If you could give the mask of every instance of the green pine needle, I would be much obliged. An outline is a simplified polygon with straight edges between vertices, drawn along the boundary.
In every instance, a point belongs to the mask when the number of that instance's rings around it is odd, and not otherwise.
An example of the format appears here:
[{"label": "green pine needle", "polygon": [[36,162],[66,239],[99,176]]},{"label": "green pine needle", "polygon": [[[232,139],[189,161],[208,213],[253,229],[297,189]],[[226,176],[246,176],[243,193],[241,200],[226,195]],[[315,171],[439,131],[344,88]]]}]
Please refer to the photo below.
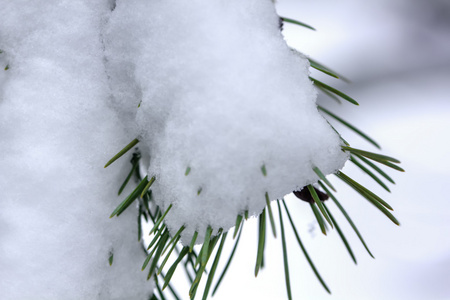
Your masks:
[{"label": "green pine needle", "polygon": [[264,163],[261,167],[261,169],[263,176],[267,177],[265,176],[267,176],[267,172],[265,164]]},{"label": "green pine needle", "polygon": [[334,94],[351,103],[355,105],[359,105],[358,102],[349,96],[338,90],[330,86],[329,86],[322,82],[318,80],[311,77],[310,76],[310,80],[318,87],[320,87]]},{"label": "green pine needle", "polygon": [[391,168],[401,172],[405,172],[406,171],[402,168],[392,163],[388,162],[384,162],[383,164]]},{"label": "green pine needle", "polygon": [[325,204],[324,205],[324,206],[327,211],[327,212],[336,228],[336,229],[348,252],[355,264],[357,264],[357,261],[355,256],[350,246],[350,245],[345,237],[344,233],[343,233],[338,224]]},{"label": "green pine needle", "polygon": [[321,180],[325,182],[333,191],[337,191],[336,190],[326,177],[321,171],[318,167],[314,167],[313,170],[318,176]]},{"label": "green pine needle", "polygon": [[316,85],[316,89],[317,87],[318,89],[319,90],[327,96],[331,98],[331,99],[335,101],[339,104],[342,104],[342,101],[335,95],[330,92],[326,89],[318,85]]},{"label": "green pine needle", "polygon": [[331,294],[331,292],[317,270],[310,257],[306,249],[301,241],[300,237],[297,231],[285,202],[283,199],[282,202],[293,230],[300,247],[303,253],[314,273],[326,291]]},{"label": "green pine needle", "polygon": [[156,275],[154,276],[155,286],[160,297],[160,300],[166,300],[166,299],[159,285],[158,279]]},{"label": "green pine needle", "polygon": [[345,77],[338,73],[334,71],[315,60],[311,58],[308,58],[311,67],[321,72],[337,79],[340,79],[347,83],[351,83],[351,81]]},{"label": "green pine needle", "polygon": [[[341,172],[336,173],[335,175],[346,183],[359,193],[370,202],[373,204],[384,214],[394,223],[397,225],[401,225],[398,221],[386,208],[385,202],[379,202],[380,198],[363,187],[357,183]],[[373,197],[372,195],[376,196],[377,198]]]},{"label": "green pine needle", "polygon": [[120,195],[128,183],[131,178],[133,174],[136,170],[138,166],[140,158],[140,156],[136,154],[134,154],[132,160],[132,168],[125,180],[119,189],[118,194],[119,195]]},{"label": "green pine needle", "polygon": [[147,176],[139,183],[139,184],[131,194],[121,203],[119,205],[112,213],[109,218],[111,218],[117,215],[118,216],[130,206],[138,197],[142,190],[144,186],[148,183]]},{"label": "green pine needle", "polygon": [[357,161],[353,155],[350,157],[350,161],[356,165],[358,167],[365,173],[371,177],[373,179],[382,187],[386,190],[386,191],[391,192],[389,188],[372,172],[361,164],[361,163]]},{"label": "green pine needle", "polygon": [[126,177],[124,182],[122,184],[119,189],[118,195],[122,194],[123,191],[127,185],[133,175],[134,172],[136,172],[136,170],[139,164],[139,161],[141,157],[139,154],[135,153],[133,155],[133,159],[132,157],[131,162],[132,165],[130,173],[128,173],[127,177]]},{"label": "green pine needle", "polygon": [[149,232],[149,236],[150,235],[158,228],[160,224],[164,219],[172,207],[172,204],[170,204],[166,211],[164,213],[158,220],[155,224],[151,231]]},{"label": "green pine needle", "polygon": [[271,206],[269,197],[267,191],[265,194],[266,204],[268,209],[269,217],[270,222],[273,234],[276,239],[276,230],[275,223]]},{"label": "green pine needle", "polygon": [[206,266],[209,259],[212,253],[217,242],[221,236],[222,232],[222,229],[219,229],[219,231],[217,235],[210,239],[210,240],[209,244],[207,248],[202,247],[203,253],[207,253],[205,263],[202,263],[200,267],[197,271],[196,276],[192,285],[191,286],[189,293],[190,299],[194,299],[196,294],[197,289],[202,277],[203,273],[206,273]]},{"label": "green pine needle", "polygon": [[[170,248],[170,249],[162,263],[158,270],[157,275],[159,275],[162,271],[169,258],[171,254],[175,248],[178,242],[181,237],[179,234],[174,241],[174,242]],[[165,252],[170,245],[170,243],[168,243],[166,249],[164,249],[162,254],[163,256]]]},{"label": "green pine needle", "polygon": [[315,31],[316,29],[309,25],[299,21],[293,19],[280,16],[280,19],[284,22],[293,24],[301,26]]},{"label": "green pine needle", "polygon": [[152,177],[148,183],[147,184],[142,191],[141,196],[140,194],[140,198],[143,198],[146,193],[147,193],[149,189],[155,181],[156,180],[155,176],[152,176]]},{"label": "green pine needle", "polygon": [[[141,269],[142,271],[145,270],[145,269],[153,256],[153,255],[161,245],[164,236],[168,237],[168,231],[169,230],[165,229],[163,234],[162,234],[161,238],[159,238],[154,248],[147,256],[145,260]],[[149,247],[148,249],[150,249]]]},{"label": "green pine needle", "polygon": [[[181,300],[181,299],[174,289],[173,288],[171,284],[169,283],[168,285],[169,289],[175,300]],[[166,277],[162,271],[160,275],[161,276],[164,282]]]},{"label": "green pine needle", "polygon": [[192,253],[193,248],[195,244],[196,238],[197,240],[198,233],[199,232],[195,231],[190,244],[189,248],[189,252]]},{"label": "green pine needle", "polygon": [[157,241],[158,241],[166,226],[165,225],[164,223],[159,230],[158,228],[158,230],[155,235],[151,242],[150,243],[147,249],[148,251],[156,242]]},{"label": "green pine needle", "polygon": [[113,262],[114,254],[112,250],[111,252],[110,250],[109,255],[108,261],[110,266],[112,266]]},{"label": "green pine needle", "polygon": [[236,240],[233,248],[229,258],[221,275],[213,290],[212,295],[213,297],[217,290],[227,271],[230,265],[235,253],[240,240],[241,235],[243,230],[244,223],[242,221],[242,225],[240,227],[239,233]]},{"label": "green pine needle", "polygon": [[183,226],[180,227],[180,228],[167,244],[166,248],[164,249],[162,254],[164,254],[170,246],[172,243],[176,244],[176,242],[174,243],[175,240],[178,240],[178,237],[179,239],[182,232],[185,228],[184,224]]},{"label": "green pine needle", "polygon": [[137,139],[135,139],[132,141],[115,155],[115,156],[108,161],[104,167],[105,168],[107,167],[118,159],[131,149],[137,144],[139,143],[139,140]]},{"label": "green pine needle", "polygon": [[381,148],[377,142],[376,142],[366,134],[351,124],[321,106],[317,105],[318,109],[322,111],[342,124],[353,131],[359,135],[367,141],[379,149],[381,149]]},{"label": "green pine needle", "polygon": [[257,258],[255,268],[255,276],[256,278],[263,262],[264,253],[265,239],[266,222],[265,215],[265,209],[263,209],[263,210],[259,217],[259,236],[257,254]]},{"label": "green pine needle", "polygon": [[365,157],[358,154],[353,153],[352,155],[358,158],[369,166],[374,170],[377,172],[387,180],[393,184],[395,184],[394,180],[389,176],[382,170],[377,166]]},{"label": "green pine needle", "polygon": [[316,204],[314,203],[310,203],[311,209],[312,209],[316,219],[318,223],[322,233],[327,236],[326,229],[327,231],[325,223],[320,212],[316,206]]},{"label": "green pine needle", "polygon": [[348,151],[353,154],[358,154],[372,160],[376,161],[380,163],[385,164],[389,162],[398,163],[400,163],[400,161],[394,158],[387,156],[362,150],[346,146],[342,146],[342,150]]},{"label": "green pine needle", "polygon": [[221,238],[221,242],[218,249],[209,274],[205,288],[202,300],[206,300],[207,297],[216,271],[218,263],[219,262],[222,251],[227,235],[227,233],[224,233]]},{"label": "green pine needle", "polygon": [[181,251],[179,255],[168,271],[166,275],[164,284],[162,290],[163,290],[168,286],[173,275],[177,267],[180,262],[189,251],[189,247],[185,246]]},{"label": "green pine needle", "polygon": [[324,207],[324,205],[317,195],[317,193],[312,185],[308,185],[307,187],[315,202],[320,211],[326,220],[330,225],[333,229],[333,224]]},{"label": "green pine needle", "polygon": [[185,176],[188,176],[191,170],[192,169],[188,166],[186,169],[185,174]]},{"label": "green pine needle", "polygon": [[201,261],[201,265],[206,265],[208,259],[209,249],[208,249],[211,237],[212,231],[212,229],[209,225],[206,231],[205,237],[202,249]]},{"label": "green pine needle", "polygon": [[365,242],[362,236],[354,223],[343,207],[332,193],[332,192],[327,189],[325,185],[321,182],[319,182],[319,184],[333,201],[345,217],[357,235],[366,250],[372,258],[374,258],[373,254],[371,252]]},{"label": "green pine needle", "polygon": [[374,201],[379,203],[385,207],[386,208],[392,211],[393,209],[390,205],[378,196],[366,188],[349,177],[342,172],[337,172],[339,173],[334,174],[339,178],[345,182],[364,197],[370,201]]},{"label": "green pine needle", "polygon": [[139,211],[137,219],[138,235],[138,242],[142,241],[141,240],[142,232],[142,221],[141,216],[144,216],[145,219],[146,217],[142,210],[142,206],[143,205],[139,204]]},{"label": "green pine needle", "polygon": [[144,195],[143,200],[144,201],[142,201],[147,212],[149,212],[149,214],[152,219],[153,222],[153,216],[150,214],[149,201],[151,201],[151,192],[147,193],[149,194]]},{"label": "green pine needle", "polygon": [[164,248],[169,237],[169,233],[167,230],[162,236],[154,256],[153,255],[152,263],[150,266],[149,273],[147,277],[147,280],[149,280],[153,275],[160,257]]},{"label": "green pine needle", "polygon": [[239,230],[239,228],[242,222],[243,217],[240,215],[238,215],[236,219],[235,230],[234,229],[233,239],[235,239],[236,235]]},{"label": "green pine needle", "polygon": [[279,215],[280,224],[282,241],[283,257],[285,275],[285,279],[286,287],[288,298],[290,300],[292,299],[291,289],[290,285],[289,266],[287,252],[286,240],[285,235],[283,220],[281,209],[279,202],[277,199],[277,203]]}]

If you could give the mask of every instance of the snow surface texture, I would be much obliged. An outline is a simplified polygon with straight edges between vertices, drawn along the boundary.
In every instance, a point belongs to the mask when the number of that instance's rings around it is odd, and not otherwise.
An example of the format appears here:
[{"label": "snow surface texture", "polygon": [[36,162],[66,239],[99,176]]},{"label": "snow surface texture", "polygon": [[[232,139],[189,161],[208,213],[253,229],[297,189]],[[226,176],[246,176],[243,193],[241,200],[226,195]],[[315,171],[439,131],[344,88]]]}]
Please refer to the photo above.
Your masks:
[{"label": "snow surface texture", "polygon": [[[109,23],[107,49],[111,80],[118,83],[113,102],[127,111],[127,115],[135,117],[136,125],[128,125],[150,151],[149,176],[156,176],[156,181],[152,188],[157,203],[165,209],[174,204],[165,221],[173,235],[182,225],[186,226],[182,236],[183,243],[188,244],[194,231],[199,231],[197,242],[202,242],[207,227],[227,230],[235,224],[236,217],[248,210],[250,215],[259,215],[265,205],[265,192],[273,199],[281,198],[295,189],[317,181],[318,177],[311,169],[318,166],[327,175],[343,167],[348,156],[340,150],[341,142],[338,136],[317,111],[315,102],[316,93],[308,76],[308,60],[291,51],[285,43],[279,30],[279,19],[270,0],[157,0],[151,1],[127,0],[118,2]],[[266,177],[261,170],[263,164],[268,172]],[[184,173],[188,167],[192,170],[187,177]]]},{"label": "snow surface texture", "polygon": [[[146,274],[140,271],[144,255],[137,240],[136,211],[130,209],[118,218],[109,219],[109,215],[122,199],[117,197],[117,189],[126,174],[129,163],[126,159],[105,170],[102,165],[128,140],[115,112],[110,108],[110,92],[105,71],[103,47],[100,36],[105,17],[111,12],[107,1],[73,0],[14,1],[1,0],[0,7],[0,48],[4,51],[0,57],[0,195],[0,299],[146,299],[152,291],[152,284],[146,282]],[[110,251],[114,252],[114,262],[110,267],[108,261]],[[5,63],[11,66],[4,72]]]}]

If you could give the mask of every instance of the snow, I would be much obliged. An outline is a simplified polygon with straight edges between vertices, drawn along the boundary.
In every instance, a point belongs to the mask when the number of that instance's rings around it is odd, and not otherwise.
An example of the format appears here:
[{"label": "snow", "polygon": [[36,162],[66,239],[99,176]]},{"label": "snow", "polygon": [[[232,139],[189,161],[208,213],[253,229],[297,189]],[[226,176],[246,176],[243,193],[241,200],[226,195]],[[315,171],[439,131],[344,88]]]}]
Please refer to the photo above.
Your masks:
[{"label": "snow", "polygon": [[[136,123],[127,125],[148,149],[151,157],[148,174],[157,178],[152,187],[157,203],[165,209],[174,205],[165,220],[173,234],[182,226],[186,227],[182,236],[183,243],[188,244],[195,230],[199,232],[198,242],[202,242],[207,227],[228,229],[234,225],[237,215],[249,211],[250,215],[259,215],[266,204],[265,192],[273,199],[279,198],[318,179],[312,168],[319,167],[325,175],[341,169],[348,156],[340,150],[341,142],[338,136],[318,113],[315,105],[316,93],[308,76],[308,60],[287,48],[279,29],[279,20],[272,2],[256,0],[212,1],[197,0],[186,2],[178,0],[147,2],[135,0],[131,1],[118,1],[109,23],[107,49],[111,80],[118,83],[114,93],[114,103],[125,108],[128,116],[135,116]],[[267,177],[261,172],[262,165],[267,169]],[[187,167],[192,171],[185,176]]]},{"label": "snow", "polygon": [[[109,214],[120,201],[116,194],[129,163],[125,160],[104,171],[103,163],[128,140],[114,111],[109,106],[109,90],[103,60],[103,48],[100,37],[103,20],[109,12],[108,1],[51,1],[45,0],[28,5],[23,1],[0,1],[0,47],[4,52],[1,57],[0,108],[0,191],[0,293],[2,299],[113,299],[145,298],[151,293],[153,285],[147,284],[140,268],[144,256],[137,239],[136,212],[131,210],[121,215],[120,219],[109,219]],[[110,267],[108,260],[111,250],[114,254],[114,262]],[[3,63],[8,63],[11,67],[5,72]]]},{"label": "snow", "polygon": [[[0,192],[0,288],[2,299],[30,299],[37,297],[48,299],[143,299],[152,293],[153,284],[147,284],[140,268],[145,254],[137,240],[137,211],[131,207],[118,218],[110,219],[109,215],[120,202],[117,192],[129,169],[129,157],[123,158],[104,170],[102,164],[136,136],[144,158],[149,157],[148,174],[157,178],[152,190],[156,201],[163,209],[173,206],[165,221],[173,234],[184,224],[183,242],[188,244],[194,231],[198,231],[200,243],[207,227],[228,229],[233,226],[237,215],[247,211],[254,216],[260,214],[266,204],[265,193],[275,200],[318,179],[312,168],[317,167],[327,175],[341,168],[347,159],[338,136],[316,110],[316,93],[308,76],[308,59],[288,49],[279,30],[279,20],[271,1],[251,0],[131,1],[41,0],[32,2],[0,0],[0,73]],[[110,267],[107,260],[114,252],[114,262]]]}]

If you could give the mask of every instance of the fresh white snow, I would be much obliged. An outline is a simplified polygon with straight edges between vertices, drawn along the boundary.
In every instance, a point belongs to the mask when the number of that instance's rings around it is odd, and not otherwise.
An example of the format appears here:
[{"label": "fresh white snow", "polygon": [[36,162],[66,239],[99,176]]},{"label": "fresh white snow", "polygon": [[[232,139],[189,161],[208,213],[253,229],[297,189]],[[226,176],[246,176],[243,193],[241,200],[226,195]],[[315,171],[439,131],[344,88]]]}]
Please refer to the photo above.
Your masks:
[{"label": "fresh white snow", "polygon": [[[137,240],[136,211],[130,210],[117,219],[109,219],[109,214],[122,199],[117,196],[117,190],[130,165],[126,159],[105,170],[102,165],[128,140],[115,113],[109,106],[110,92],[105,71],[103,48],[100,37],[104,19],[110,11],[107,1],[42,1],[30,3],[23,1],[0,1],[0,47],[3,51],[1,62],[9,63],[9,70],[1,69],[0,100],[0,299],[144,299],[152,293],[152,284],[146,282],[146,275],[139,270],[145,256]],[[114,262],[110,267],[108,261],[110,251],[114,252]]]},{"label": "fresh white snow", "polygon": [[[136,211],[131,207],[118,218],[108,219],[109,215],[122,199],[115,194],[130,167],[127,156],[105,170],[102,165],[122,147],[137,136],[141,141],[139,146],[144,156],[149,156],[148,174],[157,178],[152,190],[156,203],[164,209],[173,204],[165,222],[173,234],[184,224],[183,242],[188,243],[194,231],[198,231],[200,243],[207,227],[228,229],[233,226],[237,215],[247,211],[254,216],[260,214],[266,203],[265,192],[274,200],[317,180],[313,167],[319,167],[325,175],[340,169],[347,159],[338,136],[316,110],[316,93],[308,76],[308,60],[287,48],[279,30],[279,20],[271,1],[254,0],[130,1],[42,0],[32,2],[0,0],[0,66],[0,194],[0,289],[3,299],[33,299],[37,296],[48,299],[143,299],[153,290],[140,269],[144,256],[137,239]],[[114,263],[110,268],[108,261],[110,251],[114,251]],[[3,64],[10,64],[5,72]]]},{"label": "fresh white snow", "polygon": [[[114,96],[116,104],[126,109],[128,115],[134,116],[138,128],[131,126],[151,155],[148,176],[156,176],[156,183],[152,186],[157,203],[165,209],[173,203],[171,211],[167,216],[166,222],[173,234],[184,224],[183,242],[188,244],[194,231],[200,232],[197,242],[201,242],[207,227],[228,229],[234,225],[237,215],[249,211],[250,215],[259,215],[266,204],[265,192],[273,199],[280,198],[297,188],[318,181],[312,167],[318,167],[326,174],[334,172],[342,167],[348,156],[341,151],[339,137],[317,112],[315,101],[316,93],[308,76],[308,61],[288,48],[279,30],[279,20],[271,1],[250,0],[214,1],[196,0],[187,2],[178,0],[164,1],[128,1],[118,1],[109,23],[107,52],[111,79],[118,83]],[[262,165],[267,169],[267,177],[261,172]],[[184,175],[187,168],[191,169],[189,176]]]}]

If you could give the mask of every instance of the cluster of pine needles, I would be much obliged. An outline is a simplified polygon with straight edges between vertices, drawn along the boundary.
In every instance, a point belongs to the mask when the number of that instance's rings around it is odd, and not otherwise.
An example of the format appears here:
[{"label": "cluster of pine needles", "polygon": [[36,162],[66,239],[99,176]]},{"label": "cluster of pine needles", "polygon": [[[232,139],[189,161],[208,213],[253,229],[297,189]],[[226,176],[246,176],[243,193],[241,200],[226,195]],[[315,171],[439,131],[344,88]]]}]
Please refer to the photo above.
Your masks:
[{"label": "cluster of pine needles", "polygon": [[[150,300],[166,300],[166,287],[174,299],[181,299],[171,284],[171,279],[179,264],[184,269],[191,285],[189,292],[190,299],[194,299],[202,277],[207,277],[202,299],[207,299],[210,294],[214,295],[228,270],[238,247],[245,222],[248,218],[248,212],[237,216],[234,231],[225,232],[221,229],[213,236],[213,228],[208,227],[203,241],[197,241],[196,231],[189,246],[182,246],[178,243],[185,228],[184,225],[172,236],[164,222],[165,217],[170,213],[171,205],[163,212],[153,199],[151,187],[157,178],[140,177],[140,154],[138,150],[132,154],[130,171],[118,192],[119,196],[134,176],[138,183],[136,187],[117,207],[112,213],[111,217],[118,216],[137,200],[139,213],[137,222],[138,230],[138,240],[142,242],[142,219],[154,225],[149,234],[152,238],[148,246],[143,248],[147,256],[143,263],[142,270],[148,269],[147,279],[154,279],[156,288]],[[315,186],[309,185],[298,191],[294,191],[295,196],[309,204],[323,234],[326,235],[329,227],[335,228],[356,265],[356,258],[344,234],[324,200],[331,199],[348,222],[371,257],[373,256],[353,221],[335,196],[336,190],[318,167],[312,168],[320,179]],[[390,192],[389,188],[383,181],[381,177],[393,184],[394,182],[377,164],[381,164],[398,171],[404,171],[398,165],[399,161],[392,157],[353,148],[341,137],[344,145],[341,150],[349,153],[351,162],[369,176],[384,189]],[[300,248],[318,280],[327,292],[332,293],[316,268],[301,239],[285,200],[276,200],[281,238],[286,288],[288,299],[292,299],[290,280],[283,211],[293,231]],[[264,253],[267,227],[269,222],[274,237],[276,237],[276,223],[267,192],[265,198],[267,205],[258,217],[258,243],[254,271],[256,277],[264,263]],[[392,207],[377,195],[341,171],[333,174],[371,203],[394,223],[400,225],[392,213]],[[314,85],[326,95],[338,101],[342,99],[354,105],[359,105],[354,99],[340,91],[316,79],[310,77]],[[379,149],[379,145],[362,131],[325,108],[318,105],[318,110],[353,131]],[[214,285],[213,284],[219,261],[228,235],[232,236],[234,244],[225,266]],[[347,80],[316,61],[309,58],[311,67],[332,77]],[[132,149],[140,142],[135,139],[104,165],[106,167]],[[280,17],[281,22],[291,23],[315,30],[311,26],[289,18]],[[163,270],[172,254],[175,260],[165,274]],[[199,242],[203,243],[199,252],[194,249],[194,245]],[[262,165],[261,170],[262,176],[267,176],[266,166]],[[109,263],[113,264],[113,250],[109,258]],[[187,166],[185,176],[189,175],[191,167]]]}]

